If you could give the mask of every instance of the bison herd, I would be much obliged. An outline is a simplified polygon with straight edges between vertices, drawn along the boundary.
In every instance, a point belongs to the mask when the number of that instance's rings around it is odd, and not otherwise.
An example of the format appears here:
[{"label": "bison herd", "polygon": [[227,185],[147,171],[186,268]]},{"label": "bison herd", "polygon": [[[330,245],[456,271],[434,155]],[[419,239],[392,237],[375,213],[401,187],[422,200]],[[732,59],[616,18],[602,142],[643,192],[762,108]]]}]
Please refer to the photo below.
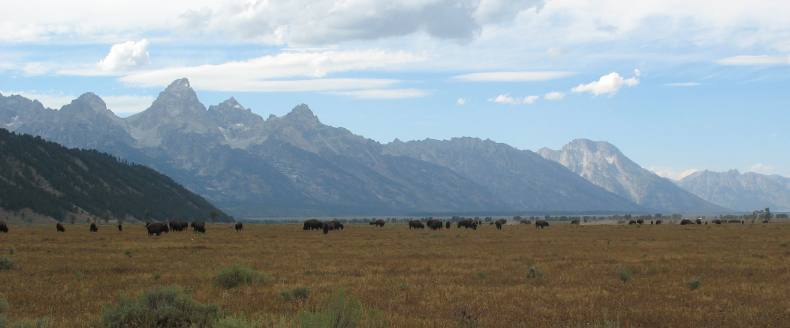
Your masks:
[{"label": "bison herd", "polygon": [[341,222],[337,220],[321,221],[315,219],[311,219],[305,221],[303,225],[303,230],[316,230],[323,231],[324,234],[328,234],[329,231],[338,230],[344,230],[344,226]]}]

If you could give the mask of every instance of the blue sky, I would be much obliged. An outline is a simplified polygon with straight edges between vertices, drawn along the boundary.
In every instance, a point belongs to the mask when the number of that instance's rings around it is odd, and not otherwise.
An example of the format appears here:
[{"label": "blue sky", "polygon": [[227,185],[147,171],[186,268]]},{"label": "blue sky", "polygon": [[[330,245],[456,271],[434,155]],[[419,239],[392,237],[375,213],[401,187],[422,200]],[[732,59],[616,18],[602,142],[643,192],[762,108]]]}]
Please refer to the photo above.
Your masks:
[{"label": "blue sky", "polygon": [[381,141],[468,136],[488,138],[524,149],[558,148],[576,137],[610,141],[641,165],[671,178],[698,169],[755,171],[790,176],[790,95],[790,22],[786,18],[790,5],[787,1],[742,1],[646,0],[628,4],[623,1],[541,0],[445,0],[245,1],[27,1],[7,0],[0,17],[0,93],[31,96],[56,109],[87,90],[98,93],[122,117],[145,109],[164,86],[178,77],[188,77],[207,106],[233,96],[262,116],[283,114],[299,103],[307,103],[325,123],[345,127],[356,133]]}]

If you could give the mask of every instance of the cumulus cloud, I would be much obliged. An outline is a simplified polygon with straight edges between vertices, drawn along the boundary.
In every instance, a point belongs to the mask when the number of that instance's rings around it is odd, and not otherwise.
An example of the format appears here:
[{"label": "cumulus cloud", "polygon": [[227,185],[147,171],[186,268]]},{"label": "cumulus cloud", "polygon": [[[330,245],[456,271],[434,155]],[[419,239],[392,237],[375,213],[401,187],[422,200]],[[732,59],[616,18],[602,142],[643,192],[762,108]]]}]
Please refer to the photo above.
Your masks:
[{"label": "cumulus cloud", "polygon": [[601,77],[596,81],[591,82],[587,84],[581,84],[571,89],[575,93],[590,93],[596,96],[605,94],[610,95],[615,95],[622,87],[632,87],[638,85],[640,82],[639,78],[640,74],[640,70],[634,70],[634,76],[626,79],[617,72],[610,73]]},{"label": "cumulus cloud", "polygon": [[266,92],[289,91],[330,91],[372,89],[380,89],[389,87],[400,82],[399,80],[379,78],[332,78],[328,76],[335,73],[374,70],[385,71],[394,66],[404,65],[424,60],[423,56],[401,51],[392,52],[381,50],[355,50],[343,51],[322,50],[318,51],[285,52],[241,61],[235,61],[218,64],[176,67],[136,72],[125,75],[120,79],[126,83],[145,86],[166,86],[170,81],[187,76],[195,87],[206,90],[221,91],[259,91]]},{"label": "cumulus cloud", "polygon": [[137,41],[130,41],[114,44],[107,55],[98,63],[98,66],[102,71],[109,72],[121,71],[142,66],[149,63],[149,57],[148,48],[149,42],[145,39]]},{"label": "cumulus cloud", "polygon": [[465,98],[459,98],[456,100],[456,104],[459,106],[465,106],[465,105],[467,101]]},{"label": "cumulus cloud", "polygon": [[489,101],[499,104],[516,105],[529,105],[534,103],[541,97],[537,96],[514,97],[507,94],[500,94],[493,98],[490,98]]},{"label": "cumulus cloud", "polygon": [[459,75],[452,77],[457,80],[477,82],[519,82],[544,81],[558,79],[574,75],[576,73],[561,71],[501,71],[497,72],[482,72]]},{"label": "cumulus cloud", "polygon": [[563,92],[550,92],[546,94],[545,93],[544,98],[545,100],[554,101],[556,101],[564,99],[565,95]]},{"label": "cumulus cloud", "polygon": [[718,64],[732,66],[753,66],[760,65],[764,66],[773,65],[790,65],[790,56],[786,55],[739,55],[741,56],[736,56],[724,58],[717,61]]}]

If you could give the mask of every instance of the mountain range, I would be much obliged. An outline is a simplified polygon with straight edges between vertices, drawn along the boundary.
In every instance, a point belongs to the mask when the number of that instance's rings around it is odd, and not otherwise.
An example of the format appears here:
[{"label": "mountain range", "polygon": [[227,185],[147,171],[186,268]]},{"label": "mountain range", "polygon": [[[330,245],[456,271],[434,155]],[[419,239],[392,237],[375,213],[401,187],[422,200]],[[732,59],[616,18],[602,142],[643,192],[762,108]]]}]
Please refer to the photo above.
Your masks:
[{"label": "mountain range", "polygon": [[698,171],[678,181],[678,185],[701,197],[719,205],[739,211],[749,212],[768,207],[775,211],[790,211],[790,179],[777,175],[767,175],[750,172],[742,173],[736,170],[732,170],[725,172]]},{"label": "mountain range", "polygon": [[38,217],[55,219],[59,221],[83,219],[158,220],[176,219],[198,220],[215,219],[221,221],[229,221],[230,217],[199,196],[189,191],[169,178],[145,166],[126,163],[106,154],[93,150],[70,149],[38,137],[16,134],[0,128],[0,211],[3,217],[31,220]]},{"label": "mountain range", "polygon": [[[0,96],[0,126],[16,132],[33,134],[72,147],[98,149],[129,161],[147,165],[169,176],[190,190],[205,197],[232,215],[244,217],[334,215],[390,215],[415,213],[618,212],[686,211],[715,212],[724,210],[639,167],[612,146],[592,148],[566,146],[562,151],[540,150],[540,154],[487,140],[468,138],[382,143],[356,135],[345,129],[323,124],[306,105],[298,105],[287,115],[262,118],[232,98],[206,108],[186,79],[178,79],[163,90],[148,109],[126,118],[116,117],[98,96],[87,92],[59,110],[47,109],[37,101],[18,96]],[[611,155],[618,155],[606,166]],[[587,140],[570,143],[592,143]]]}]

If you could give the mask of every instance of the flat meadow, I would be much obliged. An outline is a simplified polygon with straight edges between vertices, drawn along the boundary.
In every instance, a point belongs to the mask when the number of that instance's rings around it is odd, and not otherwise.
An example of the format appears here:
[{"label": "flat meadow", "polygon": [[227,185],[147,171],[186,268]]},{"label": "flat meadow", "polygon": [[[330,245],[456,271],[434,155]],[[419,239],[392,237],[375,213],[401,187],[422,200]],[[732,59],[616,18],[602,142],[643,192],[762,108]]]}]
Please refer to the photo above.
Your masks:
[{"label": "flat meadow", "polygon": [[[401,327],[777,327],[790,325],[790,223],[701,225],[585,225],[555,224],[544,230],[521,224],[506,225],[501,231],[487,224],[477,229],[409,230],[405,223],[389,223],[384,227],[348,224],[344,231],[303,231],[300,224],[245,224],[244,232],[237,232],[228,224],[208,224],[207,233],[175,232],[160,236],[148,236],[142,225],[126,225],[122,233],[110,225],[99,225],[98,233],[90,233],[87,225],[65,225],[66,233],[56,233],[54,225],[12,225],[9,233],[0,235],[0,256],[14,263],[10,269],[0,271],[0,294],[9,302],[9,321],[47,317],[54,327],[101,327],[103,307],[116,303],[121,295],[133,296],[159,286],[181,286],[198,302],[216,304],[223,312],[257,322],[262,328],[299,326],[299,313],[321,308],[339,289],[360,302],[367,311],[376,311],[378,326]],[[221,287],[216,280],[219,271],[237,264],[257,270],[264,278],[233,288]],[[287,297],[289,291],[302,290],[302,297]]]}]

